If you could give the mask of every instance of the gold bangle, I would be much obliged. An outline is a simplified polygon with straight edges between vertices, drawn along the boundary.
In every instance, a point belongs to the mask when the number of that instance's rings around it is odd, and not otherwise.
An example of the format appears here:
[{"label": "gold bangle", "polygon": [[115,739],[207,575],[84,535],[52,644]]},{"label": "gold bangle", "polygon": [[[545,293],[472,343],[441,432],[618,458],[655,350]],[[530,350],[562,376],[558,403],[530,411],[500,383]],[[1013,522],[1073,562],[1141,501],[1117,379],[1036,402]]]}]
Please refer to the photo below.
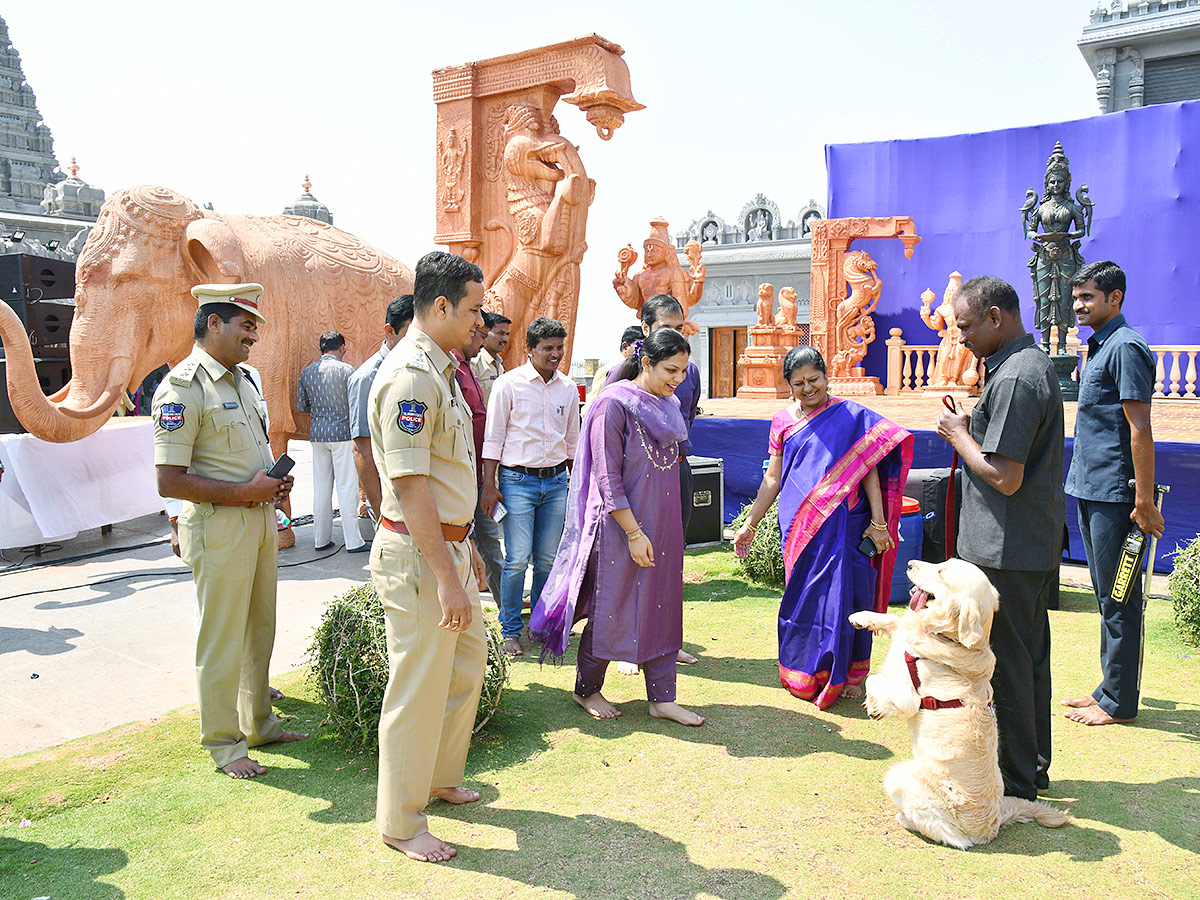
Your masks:
[{"label": "gold bangle", "polygon": [[871,521],[870,527],[878,530],[887,531],[887,525]]}]

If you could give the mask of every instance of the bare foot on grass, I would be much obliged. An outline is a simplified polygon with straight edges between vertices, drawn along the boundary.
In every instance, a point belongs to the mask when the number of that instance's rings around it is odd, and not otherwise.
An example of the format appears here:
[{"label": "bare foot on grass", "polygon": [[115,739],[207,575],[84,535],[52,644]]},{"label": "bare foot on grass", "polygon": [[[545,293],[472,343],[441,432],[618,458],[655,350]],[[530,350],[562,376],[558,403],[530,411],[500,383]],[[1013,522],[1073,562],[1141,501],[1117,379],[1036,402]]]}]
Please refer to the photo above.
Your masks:
[{"label": "bare foot on grass", "polygon": [[627,676],[636,676],[639,672],[639,666],[635,663],[620,661],[616,662],[616,669],[619,674]]},{"label": "bare foot on grass", "polygon": [[650,702],[649,707],[649,712],[652,717],[668,719],[687,726],[696,727],[701,725],[705,722],[705,718],[673,702]]},{"label": "bare foot on grass", "polygon": [[256,777],[265,773],[265,768],[247,756],[243,756],[220,768],[227,775],[236,779],[246,779]]},{"label": "bare foot on grass", "polygon": [[1064,714],[1065,717],[1073,721],[1090,726],[1117,724],[1123,724],[1133,722],[1133,718],[1118,719],[1111,716],[1096,704],[1079,708]]},{"label": "bare foot on grass", "polygon": [[382,835],[383,842],[389,847],[403,853],[409,858],[417,861],[430,862],[441,862],[446,861],[456,855],[456,849],[427,832],[425,832],[411,839],[403,840]]},{"label": "bare foot on grass", "polygon": [[1073,698],[1061,701],[1061,705],[1077,709],[1081,709],[1098,705],[1097,702],[1091,695]]},{"label": "bare foot on grass", "polygon": [[280,736],[270,743],[289,743],[303,740],[308,738],[310,734],[290,731],[284,731]]},{"label": "bare foot on grass", "polygon": [[677,653],[677,663],[684,665],[694,665],[698,663],[698,658],[680,649]]},{"label": "bare foot on grass", "polygon": [[585,698],[573,693],[572,698],[593,717],[604,719],[619,717],[623,714],[611,703],[603,697],[601,693],[597,692]]},{"label": "bare foot on grass", "polygon": [[840,696],[849,699],[856,700],[863,699],[865,692],[862,685],[858,685],[846,684],[843,689]]},{"label": "bare foot on grass", "polygon": [[432,788],[429,795],[431,799],[436,798],[457,805],[478,801],[480,797],[479,792],[460,786],[440,788]]}]

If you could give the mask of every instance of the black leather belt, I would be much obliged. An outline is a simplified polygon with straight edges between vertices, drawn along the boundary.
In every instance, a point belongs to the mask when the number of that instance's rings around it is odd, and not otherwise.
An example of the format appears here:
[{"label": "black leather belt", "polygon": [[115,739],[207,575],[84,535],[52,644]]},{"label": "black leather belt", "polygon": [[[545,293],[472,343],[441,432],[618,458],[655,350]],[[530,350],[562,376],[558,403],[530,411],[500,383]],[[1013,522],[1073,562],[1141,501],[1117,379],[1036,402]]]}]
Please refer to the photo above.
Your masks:
[{"label": "black leather belt", "polygon": [[523,474],[543,478],[555,476],[567,470],[567,461],[564,461],[556,466],[544,467],[508,466],[501,467]]}]

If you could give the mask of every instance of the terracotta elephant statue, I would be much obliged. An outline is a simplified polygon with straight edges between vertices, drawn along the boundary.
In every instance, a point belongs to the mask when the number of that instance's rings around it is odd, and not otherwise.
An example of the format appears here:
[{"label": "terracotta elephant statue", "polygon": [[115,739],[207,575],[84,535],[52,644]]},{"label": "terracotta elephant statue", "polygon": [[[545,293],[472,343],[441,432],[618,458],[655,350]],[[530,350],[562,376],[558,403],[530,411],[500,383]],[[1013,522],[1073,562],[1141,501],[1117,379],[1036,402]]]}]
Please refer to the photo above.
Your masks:
[{"label": "terracotta elephant statue", "polygon": [[190,352],[196,304],[189,291],[195,283],[263,283],[262,309],[267,320],[249,360],[260,372],[271,421],[271,445],[276,454],[283,451],[289,438],[307,438],[308,417],[293,410],[300,370],[319,356],[318,337],[324,330],[338,330],[347,338],[347,362],[356,365],[379,348],[386,305],[395,297],[413,290],[410,268],[340,229],[303,217],[226,215],[203,209],[166,187],[140,186],[118,192],[106,201],[77,261],[76,309],[70,336],[71,379],[67,387],[48,398],[39,389],[28,337],[17,315],[0,302],[0,334],[6,351],[8,391],[14,412],[31,434],[54,443],[78,440],[101,428],[130,389],[134,390],[155,367],[179,362]]}]

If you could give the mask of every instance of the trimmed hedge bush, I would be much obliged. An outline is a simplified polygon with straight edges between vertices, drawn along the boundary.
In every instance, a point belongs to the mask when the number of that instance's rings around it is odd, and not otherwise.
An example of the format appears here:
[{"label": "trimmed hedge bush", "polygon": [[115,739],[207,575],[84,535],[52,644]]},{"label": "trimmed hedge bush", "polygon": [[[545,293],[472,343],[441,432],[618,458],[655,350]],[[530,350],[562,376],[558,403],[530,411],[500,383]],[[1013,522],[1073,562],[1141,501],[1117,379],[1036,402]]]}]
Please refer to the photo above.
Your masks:
[{"label": "trimmed hedge bush", "polygon": [[1185,642],[1194,646],[1200,646],[1200,534],[1196,538],[1176,550],[1174,568],[1167,583],[1174,609],[1174,621],[1176,629]]},{"label": "trimmed hedge bush", "polygon": [[[759,524],[747,557],[739,560],[739,566],[744,573],[754,580],[781,587],[785,581],[785,575],[778,518],[777,500],[771,506]],[[735,533],[745,522],[753,503],[752,502],[743,507],[733,524]]]},{"label": "trimmed hedge bush", "polygon": [[[330,721],[347,742],[357,748],[376,750],[378,746],[378,726],[388,674],[384,611],[372,582],[368,581],[328,603],[310,647],[311,677],[328,711]],[[504,688],[508,680],[508,661],[502,651],[499,633],[489,623],[486,627],[488,650],[487,667],[474,730],[478,732],[499,708]]]}]

